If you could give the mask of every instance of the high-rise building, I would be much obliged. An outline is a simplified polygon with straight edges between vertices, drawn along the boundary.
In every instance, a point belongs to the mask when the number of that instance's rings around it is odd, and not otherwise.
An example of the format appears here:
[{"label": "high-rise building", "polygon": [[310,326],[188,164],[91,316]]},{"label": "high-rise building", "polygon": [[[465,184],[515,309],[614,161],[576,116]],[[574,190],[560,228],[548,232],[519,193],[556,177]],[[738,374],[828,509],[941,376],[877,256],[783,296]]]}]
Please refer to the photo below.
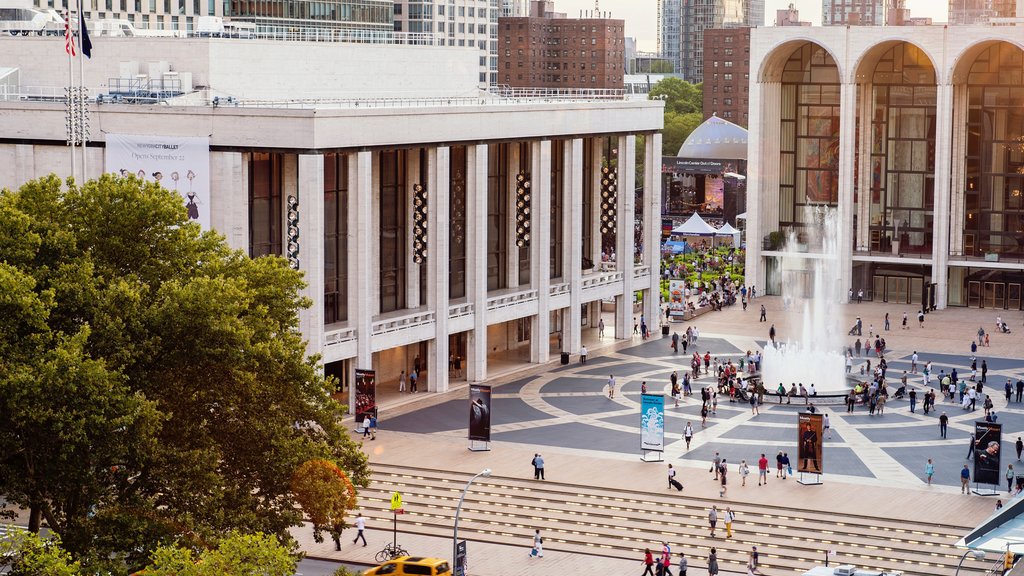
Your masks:
[{"label": "high-rise building", "polygon": [[[389,33],[393,30],[393,0],[249,0],[199,1],[141,0],[121,1],[85,2],[85,18],[90,21],[109,19],[126,20],[136,28],[170,30],[192,33],[196,30],[197,18],[208,16],[222,17],[237,22],[250,22],[256,24],[258,33],[275,35],[285,33],[290,37],[299,38],[308,31],[317,32],[345,30],[358,32]],[[67,9],[70,0],[32,0],[36,7],[43,9]]]},{"label": "high-rise building", "polygon": [[748,93],[750,62],[750,27],[710,29],[703,31],[704,60],[703,65],[703,110],[705,119],[716,116],[746,128],[748,119]]},{"label": "high-rise building", "polygon": [[970,24],[987,23],[992,18],[1024,17],[1024,3],[1020,0],[949,0],[949,7],[948,18],[949,24],[959,25]]},{"label": "high-rise building", "polygon": [[657,51],[660,56],[672,63],[673,73],[682,71],[681,50],[681,0],[659,0],[658,21],[658,42]]},{"label": "high-rise building", "polygon": [[527,17],[503,17],[499,19],[499,60],[498,83],[512,87],[623,89],[625,61],[624,21],[604,17],[605,13],[590,13],[579,19],[565,18],[565,14],[553,12],[553,1],[535,1],[531,3],[531,14]]},{"label": "high-rise building", "polygon": [[765,26],[765,0],[747,0],[746,15],[746,26],[750,27]]},{"label": "high-rise building", "polygon": [[747,26],[749,0],[682,0],[681,13],[681,66],[678,70],[686,81],[698,83],[703,81],[704,37],[704,29]]},{"label": "high-rise building", "polygon": [[826,26],[833,25],[886,25],[888,8],[892,5],[892,0],[823,0],[822,9],[822,24]]},{"label": "high-rise building", "polygon": [[811,26],[812,22],[801,21],[799,11],[792,2],[788,7],[789,8],[777,10],[777,13],[775,21],[775,26]]},{"label": "high-rise building", "polygon": [[447,46],[476,47],[480,50],[480,66],[479,79],[482,86],[497,83],[497,19],[505,9],[516,11],[515,3],[505,0],[461,0],[444,3],[430,0],[394,0],[394,31],[431,34],[441,39]]}]

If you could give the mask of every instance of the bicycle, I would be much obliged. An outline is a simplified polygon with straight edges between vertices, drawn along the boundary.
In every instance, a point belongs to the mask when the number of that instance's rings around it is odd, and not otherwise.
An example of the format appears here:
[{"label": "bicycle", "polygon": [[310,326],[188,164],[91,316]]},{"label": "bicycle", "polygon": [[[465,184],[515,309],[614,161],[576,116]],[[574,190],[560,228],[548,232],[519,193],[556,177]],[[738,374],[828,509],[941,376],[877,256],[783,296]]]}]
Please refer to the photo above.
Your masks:
[{"label": "bicycle", "polygon": [[409,555],[408,551],[405,550],[396,544],[388,543],[382,550],[376,553],[375,558],[378,563],[386,562],[395,558]]}]

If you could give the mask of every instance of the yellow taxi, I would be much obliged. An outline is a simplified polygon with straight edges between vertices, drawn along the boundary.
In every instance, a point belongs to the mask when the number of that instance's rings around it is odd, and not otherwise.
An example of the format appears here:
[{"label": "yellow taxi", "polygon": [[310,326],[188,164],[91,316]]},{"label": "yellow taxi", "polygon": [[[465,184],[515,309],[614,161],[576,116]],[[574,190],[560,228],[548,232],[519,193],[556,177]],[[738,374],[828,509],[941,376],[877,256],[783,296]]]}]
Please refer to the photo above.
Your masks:
[{"label": "yellow taxi", "polygon": [[363,576],[451,576],[452,572],[448,561],[436,558],[402,556],[365,571]]}]

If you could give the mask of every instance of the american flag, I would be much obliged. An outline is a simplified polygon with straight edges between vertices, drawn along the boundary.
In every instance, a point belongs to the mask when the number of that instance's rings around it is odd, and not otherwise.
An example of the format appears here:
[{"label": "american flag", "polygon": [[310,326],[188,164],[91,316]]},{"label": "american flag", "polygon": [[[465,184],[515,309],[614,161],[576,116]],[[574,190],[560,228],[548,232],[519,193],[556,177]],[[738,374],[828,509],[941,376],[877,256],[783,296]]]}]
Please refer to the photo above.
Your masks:
[{"label": "american flag", "polygon": [[74,38],[74,34],[71,28],[70,12],[65,12],[65,47],[66,53],[73,57],[76,56],[76,50]]}]

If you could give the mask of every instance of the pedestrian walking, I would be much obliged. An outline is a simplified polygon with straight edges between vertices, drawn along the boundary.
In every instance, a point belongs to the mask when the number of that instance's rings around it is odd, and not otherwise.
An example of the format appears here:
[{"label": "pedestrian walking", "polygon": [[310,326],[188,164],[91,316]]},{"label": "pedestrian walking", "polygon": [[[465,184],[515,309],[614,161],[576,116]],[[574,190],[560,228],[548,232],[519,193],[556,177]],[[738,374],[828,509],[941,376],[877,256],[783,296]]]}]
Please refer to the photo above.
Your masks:
[{"label": "pedestrian walking", "polygon": [[925,468],[926,481],[929,486],[932,484],[932,480],[934,473],[934,466],[933,462],[930,457],[927,461]]},{"label": "pedestrian walking", "polygon": [[762,453],[758,462],[758,470],[759,474],[758,485],[761,486],[762,484],[766,485],[767,483],[768,461],[764,453]]},{"label": "pedestrian walking", "polygon": [[615,385],[616,383],[614,375],[610,375],[608,381],[608,397],[613,400],[615,393]]},{"label": "pedestrian walking", "polygon": [[940,415],[939,419],[940,437],[944,439],[947,437],[948,415],[944,412]]},{"label": "pedestrian walking", "polygon": [[401,370],[399,378],[399,392],[403,394],[406,390],[406,374],[404,370]]},{"label": "pedestrian walking", "polygon": [[903,312],[902,321],[902,328],[900,328],[904,330],[908,329],[908,316],[907,312]]},{"label": "pedestrian walking", "polygon": [[711,548],[708,559],[708,570],[709,576],[717,576],[719,572],[717,557],[717,552],[715,548]]},{"label": "pedestrian walking", "polygon": [[924,314],[923,309],[919,311],[918,315],[919,327],[923,328],[924,318]]},{"label": "pedestrian walking", "polygon": [[739,468],[739,472],[741,477],[742,483],[741,481],[741,486],[745,486],[746,479],[750,472],[749,467],[745,460],[741,460]]},{"label": "pedestrian walking", "polygon": [[823,428],[826,439],[832,439],[831,433],[830,420],[829,416],[826,412],[823,416]]},{"label": "pedestrian walking", "polygon": [[776,330],[774,324],[771,324],[769,331],[769,335],[770,339],[773,344],[775,343]]},{"label": "pedestrian walking", "polygon": [[410,393],[417,393],[417,384],[419,376],[418,375],[418,370],[410,371],[409,379]]},{"label": "pedestrian walking", "polygon": [[582,345],[580,351],[580,360],[581,364],[586,364],[587,360],[588,353],[587,349],[585,345]]},{"label": "pedestrian walking", "polygon": [[654,559],[651,551],[648,547],[645,551],[644,559],[641,561],[645,565],[645,569],[641,576],[654,576],[653,570],[654,564]]},{"label": "pedestrian walking", "polygon": [[543,459],[539,453],[535,453],[535,455],[532,461],[532,464],[534,468],[535,475],[535,479],[543,479]]},{"label": "pedestrian walking", "polygon": [[1017,457],[1017,461],[1021,461],[1022,452],[1024,452],[1024,440],[1019,436],[1016,441],[1015,446]]},{"label": "pedestrian walking", "polygon": [[884,330],[886,331],[890,331],[890,322],[889,313],[887,312],[885,313],[884,322]]},{"label": "pedestrian walking", "polygon": [[712,469],[708,471],[714,473],[714,480],[718,481],[719,475],[719,470],[722,460],[720,453],[716,451],[713,458]]},{"label": "pedestrian walking", "polygon": [[708,516],[708,520],[710,528],[710,536],[715,538],[715,531],[718,519],[718,513],[717,508],[714,504],[710,510]]},{"label": "pedestrian walking", "polygon": [[974,454],[975,448],[975,434],[972,433],[970,436],[969,445],[969,450],[965,460],[970,460]]},{"label": "pedestrian walking", "polygon": [[720,497],[724,497],[727,491],[727,474],[728,468],[726,459],[723,459],[720,468],[719,472],[720,488]]},{"label": "pedestrian walking", "polygon": [[763,304],[761,305],[760,306],[760,313],[759,322],[766,322],[766,309],[764,304]]},{"label": "pedestrian walking", "polygon": [[1007,487],[1008,493],[1012,493],[1013,485],[1015,477],[1015,473],[1014,468],[1012,463],[1007,465],[1007,469],[1005,473],[1005,478],[1007,481]]},{"label": "pedestrian walking", "polygon": [[735,519],[735,515],[731,509],[731,507],[727,507],[724,513],[724,521],[726,529],[727,538],[732,538],[732,531],[733,523]]},{"label": "pedestrian walking", "polygon": [[686,449],[689,450],[694,433],[692,426],[692,424],[688,421],[684,429],[683,436],[686,445]]},{"label": "pedestrian walking", "polygon": [[603,320],[603,318],[602,317],[599,321],[598,327],[599,331],[599,338],[603,340],[605,333],[605,324]]},{"label": "pedestrian walking", "polygon": [[538,528],[537,530],[536,528],[535,533],[533,540],[533,545],[529,557],[536,557],[543,558],[543,539]]},{"label": "pedestrian walking", "polygon": [[679,572],[679,576],[687,576],[687,572],[688,564],[687,560],[685,556],[682,552],[679,553],[680,558],[678,564]]},{"label": "pedestrian walking", "polygon": [[364,548],[367,544],[364,533],[365,527],[365,520],[359,512],[355,521],[355,526],[357,530],[357,534],[353,541],[355,544],[358,540],[362,539],[363,544]]},{"label": "pedestrian walking", "polygon": [[675,488],[680,492],[683,488],[682,484],[676,479],[676,470],[674,469],[672,464],[668,464],[668,480],[669,488]]},{"label": "pedestrian walking", "polygon": [[970,471],[967,464],[964,464],[962,469],[960,473],[961,483],[961,490],[962,494],[969,494]]}]

